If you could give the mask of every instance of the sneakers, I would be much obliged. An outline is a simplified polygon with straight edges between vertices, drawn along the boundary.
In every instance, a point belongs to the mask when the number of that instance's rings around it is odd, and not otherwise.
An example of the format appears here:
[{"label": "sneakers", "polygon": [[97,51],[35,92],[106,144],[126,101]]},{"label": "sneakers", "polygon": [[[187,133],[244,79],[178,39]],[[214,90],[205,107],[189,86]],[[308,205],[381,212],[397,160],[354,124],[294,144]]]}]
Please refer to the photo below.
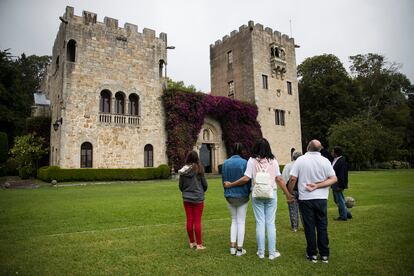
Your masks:
[{"label": "sneakers", "polygon": [[269,260],[273,260],[281,256],[280,252],[279,251],[275,251],[274,254],[269,255]]},{"label": "sneakers", "polygon": [[335,219],[334,217],[334,221],[347,221],[347,219],[345,218],[340,217],[336,217]]},{"label": "sneakers", "polygon": [[231,255],[235,255],[236,253],[236,248],[234,247],[230,247],[230,253]]},{"label": "sneakers", "polygon": [[246,250],[244,249],[237,249],[237,251],[236,256],[240,257],[241,256],[245,254],[246,254]]},{"label": "sneakers", "polygon": [[322,263],[328,263],[329,261],[329,257],[327,256],[323,256],[321,257]]},{"label": "sneakers", "polygon": [[258,255],[259,259],[264,259],[264,254],[259,254],[259,252],[255,253]]},{"label": "sneakers", "polygon": [[307,260],[311,261],[313,263],[317,263],[317,256],[316,255],[310,256],[306,255]]},{"label": "sneakers", "polygon": [[201,245],[197,245],[196,248],[196,250],[204,250],[207,248],[205,246]]}]

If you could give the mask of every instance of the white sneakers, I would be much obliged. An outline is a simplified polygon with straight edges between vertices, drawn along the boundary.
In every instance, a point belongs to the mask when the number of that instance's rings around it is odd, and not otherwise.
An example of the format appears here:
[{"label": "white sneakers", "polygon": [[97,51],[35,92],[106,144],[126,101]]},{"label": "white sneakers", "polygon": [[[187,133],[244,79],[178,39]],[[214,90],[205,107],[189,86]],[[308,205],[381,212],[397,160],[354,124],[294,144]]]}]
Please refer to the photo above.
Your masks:
[{"label": "white sneakers", "polygon": [[275,251],[274,254],[269,255],[269,260],[273,260],[281,256],[280,252],[279,251]]},{"label": "white sneakers", "polygon": [[[275,253],[270,255],[269,256],[269,260],[273,260],[281,256],[280,252],[279,251],[275,251]],[[265,255],[264,257],[264,254],[259,254],[259,252],[255,253],[258,255],[259,259],[264,259]]]},{"label": "white sneakers", "polygon": [[233,255],[239,256],[239,257],[245,254],[246,254],[246,250],[244,249],[239,250],[235,248],[231,247],[230,250],[230,254]]},{"label": "white sneakers", "polygon": [[245,254],[246,254],[246,250],[244,249],[240,250],[237,250],[236,256],[240,257],[241,256]]}]

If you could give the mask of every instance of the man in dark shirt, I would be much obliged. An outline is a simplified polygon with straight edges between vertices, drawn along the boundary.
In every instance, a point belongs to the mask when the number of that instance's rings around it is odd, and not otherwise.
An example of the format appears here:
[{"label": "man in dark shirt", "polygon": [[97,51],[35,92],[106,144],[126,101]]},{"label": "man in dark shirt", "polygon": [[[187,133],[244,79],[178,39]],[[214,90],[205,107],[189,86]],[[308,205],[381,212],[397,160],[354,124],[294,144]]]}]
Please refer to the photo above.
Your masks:
[{"label": "man in dark shirt", "polygon": [[335,220],[340,221],[347,221],[347,219],[351,219],[352,215],[349,211],[346,206],[344,197],[343,190],[348,188],[348,169],[347,164],[343,155],[343,149],[337,146],[332,149],[332,154],[334,158],[332,162],[333,167],[338,180],[335,184],[332,185],[333,194],[334,200],[338,207],[339,213],[339,217],[335,218]]}]

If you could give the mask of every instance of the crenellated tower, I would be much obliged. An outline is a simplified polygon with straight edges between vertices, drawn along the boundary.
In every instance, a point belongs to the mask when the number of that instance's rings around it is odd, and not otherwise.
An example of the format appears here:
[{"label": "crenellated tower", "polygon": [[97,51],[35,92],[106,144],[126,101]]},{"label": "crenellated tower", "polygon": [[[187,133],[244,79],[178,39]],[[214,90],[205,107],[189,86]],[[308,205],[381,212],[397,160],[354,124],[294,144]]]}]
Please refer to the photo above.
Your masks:
[{"label": "crenellated tower", "polygon": [[249,20],[248,25],[243,25],[222,38],[210,46],[211,86],[211,95],[223,96],[254,103],[258,106],[258,120],[261,126],[263,136],[268,139],[274,153],[281,164],[290,162],[292,149],[301,150],[301,136],[299,102],[297,74],[296,69],[295,44],[294,39],[270,28],[266,28]]},{"label": "crenellated tower", "polygon": [[165,75],[167,62],[167,35],[162,33],[157,37],[155,31],[145,28],[139,33],[137,25],[126,23],[123,28],[118,26],[118,20],[106,16],[102,22],[97,21],[97,14],[85,11],[81,16],[75,16],[73,7],[66,7],[66,13],[60,17],[61,22],[53,48],[52,62],[48,69],[44,88],[51,102],[52,127],[50,164],[67,168],[91,167],[96,168],[132,168],[154,166],[167,163],[165,146],[166,136],[164,123],[165,115],[162,106],[161,97],[166,81]]}]

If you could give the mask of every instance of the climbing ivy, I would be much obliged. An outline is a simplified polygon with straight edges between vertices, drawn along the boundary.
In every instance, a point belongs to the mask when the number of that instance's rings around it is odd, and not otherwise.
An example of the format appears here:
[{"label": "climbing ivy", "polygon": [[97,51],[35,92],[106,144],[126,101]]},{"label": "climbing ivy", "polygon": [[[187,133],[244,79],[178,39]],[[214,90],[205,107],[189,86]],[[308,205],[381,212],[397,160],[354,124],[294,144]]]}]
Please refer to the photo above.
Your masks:
[{"label": "climbing ivy", "polygon": [[197,140],[206,116],[209,116],[219,121],[222,129],[224,142],[228,153],[230,153],[231,146],[236,142],[240,142],[244,144],[247,150],[247,157],[254,144],[257,139],[262,137],[260,126],[256,119],[258,114],[257,106],[253,104],[238,101],[223,97],[194,92],[187,92],[175,90],[166,90],[162,97],[166,115],[167,145],[167,155],[169,159],[169,163],[176,171],[184,164],[187,153],[192,150]]}]

